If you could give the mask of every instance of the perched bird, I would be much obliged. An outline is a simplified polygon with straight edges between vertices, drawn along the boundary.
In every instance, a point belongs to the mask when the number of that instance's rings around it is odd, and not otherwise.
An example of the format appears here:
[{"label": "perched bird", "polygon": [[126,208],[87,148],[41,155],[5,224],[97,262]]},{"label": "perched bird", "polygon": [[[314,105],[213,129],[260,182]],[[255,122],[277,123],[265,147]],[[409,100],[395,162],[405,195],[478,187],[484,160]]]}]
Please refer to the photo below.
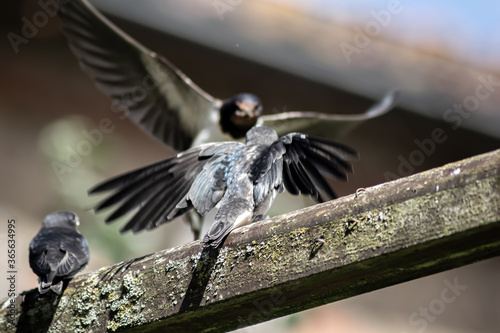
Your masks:
[{"label": "perched bird", "polygon": [[202,244],[207,248],[218,248],[233,228],[261,219],[273,202],[277,193],[286,190],[294,195],[303,194],[309,195],[319,203],[337,197],[323,175],[336,179],[347,180],[347,171],[351,171],[351,165],[348,160],[358,155],[354,150],[346,146],[327,139],[312,137],[299,133],[292,133],[279,138],[273,129],[263,126],[256,126],[246,133],[246,144],[235,142],[209,143],[189,149],[170,158],[114,178],[103,183],[90,190],[90,194],[108,191],[115,192],[96,207],[96,212],[119,203],[118,207],[105,221],[112,221],[132,210],[138,208],[135,214],[120,231],[124,232],[130,230],[134,232],[153,229],[193,209],[203,215],[218,206],[213,224],[202,240]]},{"label": "perched bird", "polygon": [[127,116],[148,134],[174,149],[180,151],[205,143],[231,140],[243,138],[248,130],[255,125],[272,127],[280,136],[296,131],[312,135],[334,138],[346,132],[361,122],[384,114],[393,107],[397,96],[396,92],[389,92],[382,101],[364,113],[352,115],[339,115],[314,112],[288,112],[264,115],[260,99],[253,94],[242,93],[224,100],[213,97],[195,84],[183,73],[165,58],[150,50],[131,37],[111,22],[86,0],[63,1],[58,15],[63,23],[63,30],[69,43],[83,70],[93,78],[99,90],[113,99],[112,109],[125,111]]},{"label": "perched bird", "polygon": [[79,219],[74,213],[67,211],[57,211],[46,216],[43,222],[42,227],[36,236],[31,241],[29,247],[29,260],[30,266],[35,274],[39,277],[39,290],[40,294],[44,294],[51,290],[59,295],[62,293],[63,284],[64,280],[70,279],[87,266],[89,259],[89,248],[86,240],[77,229],[79,223]]},{"label": "perched bird", "polygon": [[[223,100],[212,96],[199,87],[167,59],[147,48],[127,34],[110,21],[86,0],[61,1],[61,7],[58,14],[63,23],[63,30],[75,55],[84,71],[91,76],[99,90],[112,98],[112,109],[116,112],[122,112],[149,135],[179,152],[205,143],[242,139],[250,128],[256,125],[272,127],[280,137],[291,132],[299,132],[332,139],[344,134],[361,122],[381,115],[389,111],[394,105],[397,98],[397,91],[390,92],[378,103],[364,113],[351,115],[328,114],[310,111],[306,112],[284,112],[263,115],[262,103],[258,97],[249,93],[241,93]],[[189,213],[187,219],[196,240],[201,232],[202,220],[196,213]]]}]

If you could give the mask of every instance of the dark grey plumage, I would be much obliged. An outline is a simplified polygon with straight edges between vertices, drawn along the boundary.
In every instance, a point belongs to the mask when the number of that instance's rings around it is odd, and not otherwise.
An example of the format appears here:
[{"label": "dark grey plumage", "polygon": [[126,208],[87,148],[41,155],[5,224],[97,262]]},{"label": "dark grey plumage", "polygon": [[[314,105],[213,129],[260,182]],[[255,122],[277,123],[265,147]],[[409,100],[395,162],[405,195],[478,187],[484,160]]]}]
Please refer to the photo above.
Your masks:
[{"label": "dark grey plumage", "polygon": [[389,111],[394,106],[397,96],[396,92],[389,92],[381,102],[362,114],[348,115],[328,114],[316,112],[290,112],[262,115],[263,109],[258,97],[251,94],[240,94],[224,100],[213,97],[195,84],[183,73],[165,58],[150,50],[131,37],[111,22],[86,0],[72,0],[63,2],[59,15],[63,23],[63,30],[75,55],[84,71],[92,77],[100,91],[113,98],[112,109],[126,111],[129,118],[146,132],[163,143],[179,151],[208,142],[226,141],[243,138],[248,130],[255,125],[267,126],[272,128],[281,136],[294,131],[331,138],[338,137],[365,120],[377,117]]},{"label": "dark grey plumage", "polygon": [[202,241],[205,247],[218,247],[229,233],[235,227],[261,219],[269,208],[277,194],[285,189],[292,194],[307,194],[319,203],[337,197],[323,175],[336,179],[347,180],[347,171],[351,171],[351,165],[348,160],[357,156],[356,152],[347,146],[325,139],[311,137],[300,133],[292,133],[279,138],[274,130],[263,125],[251,129],[247,134],[247,143],[232,142],[212,143],[192,148],[173,157],[107,181],[88,192],[95,193],[113,190],[113,194],[96,207],[96,212],[119,203],[119,207],[105,221],[112,221],[132,210],[139,209],[121,231],[131,230],[135,232],[154,228],[179,216],[194,208],[203,216],[219,204],[214,223]]},{"label": "dark grey plumage", "polygon": [[79,222],[78,218],[74,213],[67,211],[57,211],[46,216],[43,222],[42,227],[36,236],[31,241],[29,247],[29,260],[30,266],[35,274],[39,277],[39,290],[40,294],[44,294],[51,290],[57,294],[61,294],[64,280],[70,279],[87,266],[89,259],[89,248],[86,240],[77,229]]}]

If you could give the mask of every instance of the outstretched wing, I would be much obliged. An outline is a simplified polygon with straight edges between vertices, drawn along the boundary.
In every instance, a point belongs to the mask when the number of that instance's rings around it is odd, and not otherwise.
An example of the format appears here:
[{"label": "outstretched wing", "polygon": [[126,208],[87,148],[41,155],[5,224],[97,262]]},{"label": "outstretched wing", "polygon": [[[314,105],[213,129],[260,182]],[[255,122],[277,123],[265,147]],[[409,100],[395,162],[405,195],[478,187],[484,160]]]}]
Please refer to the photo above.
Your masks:
[{"label": "outstretched wing", "polygon": [[357,153],[351,148],[345,145],[326,139],[311,137],[304,134],[296,133],[292,133],[280,138],[274,145],[278,145],[282,144],[286,150],[283,156],[283,182],[287,191],[294,195],[303,194],[310,195],[315,201],[320,202],[328,201],[337,197],[336,195],[323,175],[327,175],[331,178],[339,180],[347,180],[347,172],[352,171],[352,166],[348,161],[353,158],[357,158]]},{"label": "outstretched wing", "polygon": [[[212,143],[192,148],[175,156],[159,162],[122,175],[107,181],[89,190],[89,194],[99,193],[112,190],[114,193],[98,205],[95,210],[100,211],[108,207],[119,204],[118,208],[107,218],[106,222],[113,221],[134,209],[139,208],[135,214],[120,231],[124,232],[131,230],[135,233],[139,231],[153,229],[193,208],[190,204],[180,209],[176,208],[177,204],[183,200],[191,187],[198,174],[203,170],[204,166],[209,160],[211,155],[203,152],[205,148],[210,152],[216,153],[218,148],[222,150],[233,143]],[[175,208],[175,213],[171,213]]]},{"label": "outstretched wing", "polygon": [[339,114],[328,114],[317,112],[288,112],[261,116],[256,124],[273,128],[280,137],[291,132],[301,132],[310,135],[314,135],[333,139],[345,134],[364,121],[383,115],[393,108],[397,100],[399,93],[398,91],[391,91],[378,103],[365,112],[360,114],[347,115]]},{"label": "outstretched wing", "polygon": [[124,110],[129,118],[149,134],[177,150],[184,150],[189,148],[194,138],[211,122],[217,122],[221,101],[214,98],[197,86],[184,74],[167,60],[143,46],[112,23],[98,11],[86,0],[65,1],[58,14],[64,25],[63,29],[72,50],[84,71],[94,79],[99,90],[113,99],[112,110]]}]

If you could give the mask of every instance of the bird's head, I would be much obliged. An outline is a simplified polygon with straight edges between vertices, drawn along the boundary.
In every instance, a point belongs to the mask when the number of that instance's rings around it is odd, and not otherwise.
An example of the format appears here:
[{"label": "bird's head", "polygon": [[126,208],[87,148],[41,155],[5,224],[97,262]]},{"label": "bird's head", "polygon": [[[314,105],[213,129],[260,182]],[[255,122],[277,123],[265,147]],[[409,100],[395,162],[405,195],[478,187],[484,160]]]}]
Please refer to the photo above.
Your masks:
[{"label": "bird's head", "polygon": [[247,93],[242,93],[224,101],[220,109],[220,124],[223,132],[231,135],[235,140],[245,136],[246,132],[255,125],[262,112],[262,105],[260,99],[255,95]]},{"label": "bird's head", "polygon": [[248,144],[255,145],[271,145],[274,141],[278,140],[278,136],[276,132],[271,128],[264,126],[256,126],[249,130],[246,134],[246,142],[248,146]]},{"label": "bird's head", "polygon": [[56,211],[46,216],[43,222],[43,227],[46,228],[59,227],[75,229],[79,224],[79,219],[77,215],[71,212],[67,211]]}]

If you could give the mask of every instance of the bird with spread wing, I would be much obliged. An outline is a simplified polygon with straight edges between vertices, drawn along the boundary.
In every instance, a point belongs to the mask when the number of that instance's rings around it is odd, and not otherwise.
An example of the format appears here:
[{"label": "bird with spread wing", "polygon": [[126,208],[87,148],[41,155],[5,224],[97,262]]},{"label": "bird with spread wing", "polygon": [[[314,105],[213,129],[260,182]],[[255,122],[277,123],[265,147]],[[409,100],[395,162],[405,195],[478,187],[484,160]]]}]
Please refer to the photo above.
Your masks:
[{"label": "bird with spread wing", "polygon": [[243,138],[248,130],[255,125],[272,127],[280,136],[295,131],[316,135],[317,129],[327,127],[328,131],[321,132],[332,138],[364,121],[384,114],[393,107],[397,96],[397,92],[390,92],[377,104],[364,113],[351,115],[328,114],[317,112],[288,112],[264,115],[260,99],[253,94],[242,93],[224,100],[213,97],[195,84],[183,73],[164,57],[150,50],[124,32],[102,14],[86,0],[70,0],[61,5],[59,16],[63,23],[63,30],[75,55],[84,71],[92,77],[99,90],[113,99],[113,107],[120,108],[127,112],[129,118],[147,133],[174,149],[179,151],[205,143],[238,139]]},{"label": "bird with spread wing", "polygon": [[96,212],[118,204],[118,208],[105,220],[111,222],[131,211],[136,210],[133,216],[120,231],[125,232],[129,230],[135,232],[153,229],[193,209],[203,215],[217,207],[217,211],[214,221],[209,230],[201,241],[205,248],[218,248],[228,234],[235,228],[261,219],[270,207],[277,194],[285,190],[294,195],[302,194],[311,196],[316,202],[322,202],[336,198],[335,194],[324,175],[337,180],[346,180],[351,167],[349,160],[356,157],[357,153],[349,147],[327,139],[313,137],[300,133],[292,133],[279,138],[273,129],[263,126],[255,126],[247,132],[245,144],[238,142],[224,142],[203,144],[189,149],[175,156],[106,181],[92,189],[89,193],[112,192],[107,198],[96,207]]},{"label": "bird with spread wing", "polygon": [[[75,55],[84,71],[91,76],[99,90],[112,98],[113,108],[125,111],[128,117],[148,134],[175,150],[180,151],[207,143],[233,140],[243,138],[249,129],[256,125],[271,127],[281,136],[295,131],[313,135],[334,138],[345,133],[363,121],[377,117],[387,112],[394,106],[398,92],[390,92],[378,103],[364,113],[349,115],[329,114],[317,112],[286,112],[264,115],[260,99],[251,93],[241,93],[224,100],[213,97],[198,86],[164,57],[147,48],[120,29],[86,0],[72,0],[63,2],[58,14],[63,23],[63,30]],[[197,239],[201,228],[201,221],[196,214],[191,214],[189,221],[193,232]]]}]

